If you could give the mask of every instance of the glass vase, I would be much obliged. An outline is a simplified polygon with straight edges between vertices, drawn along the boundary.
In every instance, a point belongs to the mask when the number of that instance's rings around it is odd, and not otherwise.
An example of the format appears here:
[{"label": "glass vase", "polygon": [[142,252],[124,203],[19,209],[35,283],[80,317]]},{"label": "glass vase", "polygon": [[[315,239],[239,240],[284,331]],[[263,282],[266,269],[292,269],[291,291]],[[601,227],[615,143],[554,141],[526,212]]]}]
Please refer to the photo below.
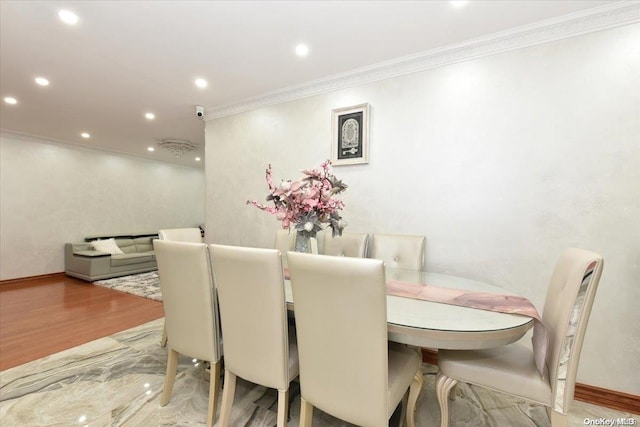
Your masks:
[{"label": "glass vase", "polygon": [[296,231],[295,250],[297,252],[317,254],[318,253],[316,236],[316,232],[310,232]]}]

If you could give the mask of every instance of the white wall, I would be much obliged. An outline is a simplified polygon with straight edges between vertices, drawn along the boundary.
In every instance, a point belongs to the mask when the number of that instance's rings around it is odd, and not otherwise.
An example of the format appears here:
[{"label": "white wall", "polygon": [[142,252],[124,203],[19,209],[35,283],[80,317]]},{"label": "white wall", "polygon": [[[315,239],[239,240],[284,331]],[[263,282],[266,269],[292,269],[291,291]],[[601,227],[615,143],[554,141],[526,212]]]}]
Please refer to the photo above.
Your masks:
[{"label": "white wall", "polygon": [[206,123],[206,226],[210,243],[271,247],[278,224],[274,217],[244,204],[248,198],[265,199],[264,169],[271,162],[276,180],[299,178],[299,170],[315,166],[330,155],[331,109],[367,102],[372,105],[370,164],[335,167],[334,172],[350,186],[345,194],[347,231],[423,234],[427,236],[426,269],[465,276],[493,283],[528,297],[542,310],[547,283],[555,262],[564,247],[575,246],[599,252],[605,257],[605,268],[585,342],[579,374],[580,382],[640,395],[640,309],[640,187],[640,23],[429,70],[212,120]]},{"label": "white wall", "polygon": [[82,241],[85,235],[119,232],[156,231],[162,228],[195,226],[204,222],[204,174],[202,170],[73,147],[5,134],[0,137],[0,280],[60,272],[64,271],[63,247],[65,242]]}]

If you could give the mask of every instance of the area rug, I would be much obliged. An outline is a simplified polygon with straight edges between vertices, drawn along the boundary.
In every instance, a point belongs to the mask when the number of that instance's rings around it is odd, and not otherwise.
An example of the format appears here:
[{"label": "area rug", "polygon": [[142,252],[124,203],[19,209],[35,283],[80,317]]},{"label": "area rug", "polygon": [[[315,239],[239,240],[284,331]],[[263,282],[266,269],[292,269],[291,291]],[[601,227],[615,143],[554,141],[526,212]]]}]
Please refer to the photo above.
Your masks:
[{"label": "area rug", "polygon": [[92,283],[95,285],[101,286],[158,301],[162,301],[162,296],[159,284],[159,279],[156,271],[139,274],[119,277],[111,279],[97,281]]},{"label": "area rug", "polygon": [[[162,318],[137,327],[3,371],[0,376],[0,426],[80,426],[84,425],[120,427],[159,426],[204,426],[208,409],[209,386],[202,363],[181,355],[178,361],[178,370],[169,404],[160,406],[168,349],[159,345],[164,323]],[[450,426],[455,427],[517,427],[550,426],[544,407],[486,389],[461,383],[454,388],[456,398],[450,402]],[[278,391],[253,384],[238,378],[230,425],[236,427],[271,427],[276,425]],[[437,366],[424,364],[423,371],[425,382],[416,410],[416,426],[440,426],[440,412],[436,398],[435,381]],[[570,409],[568,425],[576,427],[602,420],[629,420],[629,425],[638,425],[638,416],[574,401]],[[312,424],[317,427],[354,427],[314,407]],[[290,391],[290,419],[287,426],[298,426],[301,403],[298,384],[294,382]]]}]

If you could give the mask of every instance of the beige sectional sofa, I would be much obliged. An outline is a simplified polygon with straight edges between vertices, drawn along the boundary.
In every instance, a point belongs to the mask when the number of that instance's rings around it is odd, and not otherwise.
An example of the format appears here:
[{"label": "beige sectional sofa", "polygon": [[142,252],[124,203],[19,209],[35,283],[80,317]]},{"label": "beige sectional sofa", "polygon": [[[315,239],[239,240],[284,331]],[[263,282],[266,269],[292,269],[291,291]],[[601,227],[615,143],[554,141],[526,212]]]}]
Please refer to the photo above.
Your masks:
[{"label": "beige sectional sofa", "polygon": [[[65,244],[65,274],[75,277],[88,281],[92,281],[109,278],[152,271],[157,269],[156,259],[153,250],[153,240],[158,238],[157,233],[124,233],[118,234],[91,236],[85,237],[84,242]],[[120,254],[112,254],[94,249],[92,245],[92,241],[109,239],[114,238],[117,247],[124,253]]]}]

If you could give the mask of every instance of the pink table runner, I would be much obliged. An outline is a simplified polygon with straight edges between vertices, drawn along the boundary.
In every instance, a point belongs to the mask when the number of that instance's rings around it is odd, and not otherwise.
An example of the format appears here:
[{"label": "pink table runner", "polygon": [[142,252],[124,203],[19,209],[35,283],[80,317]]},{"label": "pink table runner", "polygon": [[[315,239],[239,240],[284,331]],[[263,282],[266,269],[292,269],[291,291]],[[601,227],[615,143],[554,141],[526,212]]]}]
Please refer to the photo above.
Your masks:
[{"label": "pink table runner", "polygon": [[522,297],[487,293],[439,287],[430,285],[405,282],[392,280],[387,282],[386,291],[388,295],[397,296],[466,307],[504,313],[524,315],[534,319],[534,330],[532,339],[535,363],[539,372],[543,375],[546,357],[546,352],[548,344],[548,336],[541,318],[533,304],[527,299]]}]

